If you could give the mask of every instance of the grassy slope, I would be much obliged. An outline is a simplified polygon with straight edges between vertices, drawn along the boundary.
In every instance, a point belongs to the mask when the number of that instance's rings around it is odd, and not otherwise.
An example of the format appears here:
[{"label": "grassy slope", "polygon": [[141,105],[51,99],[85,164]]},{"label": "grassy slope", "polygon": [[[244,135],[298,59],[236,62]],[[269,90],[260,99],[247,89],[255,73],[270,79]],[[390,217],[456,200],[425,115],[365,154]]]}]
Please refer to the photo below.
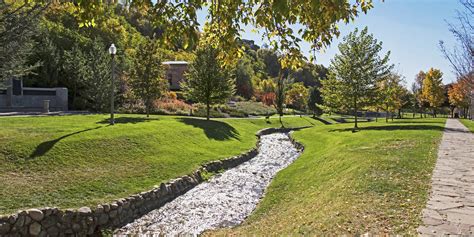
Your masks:
[{"label": "grassy slope", "polygon": [[362,131],[355,133],[351,133],[352,124],[340,124],[314,127],[296,132],[293,136],[305,145],[306,149],[302,156],[287,168],[279,173],[271,184],[265,197],[253,215],[249,217],[243,225],[233,229],[225,229],[209,233],[213,235],[231,234],[239,236],[252,234],[263,235],[270,233],[277,235],[296,234],[314,235],[343,233],[360,234],[369,231],[373,233],[386,232],[416,235],[416,229],[420,222],[420,212],[426,204],[431,174],[435,163],[438,144],[444,125],[445,119],[418,119],[412,120],[404,119],[396,122],[361,123]]},{"label": "grassy slope", "polygon": [[464,119],[460,119],[461,122],[472,132],[474,132],[474,121],[472,120]]},{"label": "grassy slope", "polygon": [[[79,207],[83,205],[94,205],[149,189],[163,181],[189,173],[208,161],[223,158],[243,152],[254,146],[256,141],[255,132],[261,128],[281,125],[274,118],[269,125],[262,119],[234,119],[207,121],[183,117],[153,116],[149,119],[135,115],[119,115],[118,122],[115,126],[107,126],[107,115],[78,115],[55,117],[14,117],[0,118],[0,213],[7,213],[30,207],[54,206],[63,207]],[[284,118],[285,126],[296,126],[309,125],[309,118]]]}]

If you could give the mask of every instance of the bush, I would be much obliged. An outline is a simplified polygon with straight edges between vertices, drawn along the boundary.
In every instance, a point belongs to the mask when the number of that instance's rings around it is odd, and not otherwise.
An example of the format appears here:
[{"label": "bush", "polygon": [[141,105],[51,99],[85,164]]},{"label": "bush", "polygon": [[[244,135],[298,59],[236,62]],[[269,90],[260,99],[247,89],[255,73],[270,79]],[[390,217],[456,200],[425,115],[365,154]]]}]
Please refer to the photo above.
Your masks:
[{"label": "bush", "polygon": [[[163,99],[159,99],[154,102],[154,113],[163,114],[184,115],[189,115],[190,112],[193,108],[194,107],[188,104],[183,101],[176,99],[171,99],[165,98]],[[173,95],[175,96],[169,96],[172,98],[176,98],[176,94]]]}]

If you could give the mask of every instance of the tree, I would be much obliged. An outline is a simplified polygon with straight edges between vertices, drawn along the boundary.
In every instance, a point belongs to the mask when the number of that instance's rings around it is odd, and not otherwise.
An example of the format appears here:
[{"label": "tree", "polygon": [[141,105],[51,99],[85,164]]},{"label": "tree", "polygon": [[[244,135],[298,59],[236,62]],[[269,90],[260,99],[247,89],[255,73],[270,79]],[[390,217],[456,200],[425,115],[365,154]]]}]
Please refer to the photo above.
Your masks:
[{"label": "tree", "polygon": [[309,89],[308,108],[308,109],[312,111],[314,117],[315,116],[320,116],[322,113],[321,105],[323,104],[321,93],[318,87],[312,87]]},{"label": "tree", "polygon": [[[388,122],[389,113],[393,113],[396,111],[401,109],[404,104],[403,98],[407,90],[403,87],[402,82],[403,81],[402,76],[396,73],[391,73],[383,78],[380,82],[378,87],[380,95],[380,101],[381,106],[386,112],[386,122]],[[392,117],[393,119],[393,114]]]},{"label": "tree", "polygon": [[338,45],[340,53],[335,56],[333,60],[331,60],[330,71],[328,80],[323,81],[323,87],[329,87],[322,90],[325,106],[330,108],[330,110],[345,109],[352,111],[355,117],[354,128],[358,129],[357,110],[371,104],[377,92],[377,85],[380,80],[388,75],[393,66],[389,64],[389,52],[382,57],[378,56],[382,48],[382,43],[377,41],[372,34],[368,34],[368,29],[364,28],[360,33],[357,29],[344,38],[342,43]]},{"label": "tree", "polygon": [[426,102],[423,97],[422,90],[423,92],[423,82],[426,76],[426,74],[424,71],[420,71],[415,77],[415,81],[412,85],[412,90],[418,106],[420,114],[420,118],[424,117],[423,116],[424,109]]},{"label": "tree", "polygon": [[181,84],[185,97],[194,101],[206,104],[207,114],[207,120],[210,120],[210,106],[216,103],[223,103],[234,94],[234,82],[231,78],[228,71],[220,60],[218,60],[219,50],[210,46],[202,46],[196,50],[196,59],[192,62],[186,75],[186,80]]},{"label": "tree", "polygon": [[279,120],[282,127],[284,126],[281,120],[282,116],[284,115],[285,99],[286,92],[287,86],[287,81],[288,71],[289,70],[285,69],[284,70],[280,70],[279,75],[276,79],[277,81],[275,91],[275,98],[274,105],[276,109],[279,116]]},{"label": "tree", "polygon": [[[241,54],[242,49],[236,46],[241,35],[241,25],[249,24],[258,29],[263,29],[263,36],[267,38],[274,49],[286,54],[280,64],[285,68],[295,66],[303,56],[301,52],[299,43],[303,40],[310,42],[312,49],[319,49],[329,45],[334,36],[339,34],[337,23],[341,21],[348,22],[356,18],[360,12],[366,12],[373,7],[372,0],[311,1],[303,0],[269,2],[264,0],[248,1],[244,0],[230,1],[181,1],[177,3],[173,1],[157,1],[153,5],[153,1],[147,0],[145,1],[131,1],[136,6],[147,5],[151,16],[150,20],[156,25],[160,25],[162,30],[160,39],[167,45],[176,45],[172,42],[185,38],[187,42],[182,45],[192,45],[188,42],[197,41],[199,29],[198,15],[197,11],[206,7],[208,19],[203,28],[207,35],[205,43],[220,49],[226,61],[232,61],[236,55]],[[93,26],[98,18],[104,17],[102,9],[106,7],[114,7],[116,1],[100,1],[105,3],[87,0],[69,0],[60,2],[72,3],[79,7],[75,13],[83,26]],[[301,30],[295,31],[291,28],[295,25],[301,25]],[[40,2],[45,0],[34,0]]]},{"label": "tree", "polygon": [[442,52],[451,65],[454,71],[458,76],[460,78],[468,77],[467,81],[470,87],[474,89],[474,77],[469,77],[474,71],[474,37],[473,39],[474,31],[474,2],[471,0],[458,0],[464,8],[463,11],[457,11],[457,24],[449,23],[449,29],[457,41],[458,44],[452,50],[448,50],[445,46],[443,41],[440,41],[440,47]]},{"label": "tree", "polygon": [[308,98],[309,92],[308,88],[305,87],[303,83],[293,83],[287,91],[286,94],[286,104],[291,105],[292,108],[302,111],[306,109]]},{"label": "tree", "polygon": [[166,88],[166,83],[163,76],[164,72],[162,64],[162,57],[158,50],[158,45],[154,40],[144,42],[140,45],[137,51],[133,66],[131,70],[129,82],[133,93],[141,99],[145,105],[147,118],[149,116],[150,112],[153,107],[155,100],[162,96],[162,91]]},{"label": "tree", "polygon": [[246,57],[242,57],[242,58],[238,60],[235,71],[236,90],[236,94],[241,96],[247,99],[250,99],[253,95],[254,94],[253,89],[252,77],[254,76],[254,72],[251,66],[251,61]]},{"label": "tree", "polygon": [[448,95],[449,101],[452,106],[452,107],[457,108],[456,107],[461,109],[464,110],[464,114],[463,112],[465,119],[467,116],[467,109],[469,108],[470,102],[470,97],[469,82],[464,77],[463,79],[459,79],[457,82],[453,83],[452,87],[449,88]]},{"label": "tree", "polygon": [[426,101],[432,109],[433,115],[436,118],[436,108],[442,105],[445,100],[443,83],[442,82],[442,77],[443,75],[441,71],[437,69],[432,68],[427,72],[423,81],[422,96],[424,101]]},{"label": "tree", "polygon": [[278,54],[273,50],[269,49],[262,48],[257,51],[257,57],[264,63],[264,67],[265,71],[269,77],[273,78],[278,76],[281,69],[280,67],[279,58]]},{"label": "tree", "polygon": [[18,78],[32,73],[32,72],[39,64],[38,62],[30,63],[28,61],[28,57],[32,54],[35,43],[33,37],[37,32],[38,20],[44,9],[42,6],[25,1],[23,3],[15,2],[10,4],[0,0],[0,63],[0,82],[12,78]]},{"label": "tree", "polygon": [[69,76],[68,79],[72,81],[72,87],[68,88],[70,92],[69,96],[72,98],[71,103],[72,107],[76,109],[86,109],[87,103],[84,99],[80,97],[79,91],[84,89],[88,80],[90,75],[88,74],[89,68],[88,62],[85,54],[79,46],[75,45],[72,49],[64,52],[64,63],[63,67],[64,71],[69,72]]},{"label": "tree", "polygon": [[108,111],[109,107],[111,80],[111,57],[100,39],[95,39],[93,43],[92,42],[92,47],[88,55],[88,69],[83,76],[86,81],[86,88],[84,91],[85,97],[88,99],[89,107],[95,111],[99,112],[103,112]]}]

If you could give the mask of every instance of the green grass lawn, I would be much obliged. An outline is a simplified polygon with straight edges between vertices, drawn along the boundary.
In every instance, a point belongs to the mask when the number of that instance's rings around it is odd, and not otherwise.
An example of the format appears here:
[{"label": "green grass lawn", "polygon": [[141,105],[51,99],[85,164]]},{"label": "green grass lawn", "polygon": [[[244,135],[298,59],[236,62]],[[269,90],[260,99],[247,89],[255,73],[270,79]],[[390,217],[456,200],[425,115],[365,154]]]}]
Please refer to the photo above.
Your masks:
[{"label": "green grass lawn", "polygon": [[461,122],[472,132],[474,132],[474,121],[472,120],[464,119],[460,119]]},{"label": "green grass lawn", "polygon": [[[147,190],[164,181],[190,173],[204,163],[238,154],[254,147],[256,142],[255,133],[262,128],[281,126],[276,117],[267,122],[263,119],[224,119],[207,121],[188,117],[152,116],[148,119],[140,115],[119,115],[115,126],[109,126],[107,122],[108,115],[76,115],[71,116],[37,117],[4,117],[0,119],[0,213],[12,213],[19,209],[34,207],[55,206],[63,208],[78,207],[85,205],[91,206]],[[285,126],[307,126],[318,122],[308,118],[289,117],[283,119]]]},{"label": "green grass lawn", "polygon": [[301,157],[287,168],[278,173],[269,188],[266,195],[253,214],[241,226],[231,229],[223,229],[206,234],[213,235],[232,235],[236,236],[257,235],[291,235],[295,234],[312,235],[362,234],[367,232],[417,235],[416,230],[421,220],[421,211],[426,204],[430,186],[430,179],[436,159],[437,149],[444,127],[445,119],[428,119],[405,119],[387,123],[383,121],[360,124],[361,132],[351,133],[353,124],[338,124],[315,127],[294,132],[294,137],[305,145],[305,150]]}]

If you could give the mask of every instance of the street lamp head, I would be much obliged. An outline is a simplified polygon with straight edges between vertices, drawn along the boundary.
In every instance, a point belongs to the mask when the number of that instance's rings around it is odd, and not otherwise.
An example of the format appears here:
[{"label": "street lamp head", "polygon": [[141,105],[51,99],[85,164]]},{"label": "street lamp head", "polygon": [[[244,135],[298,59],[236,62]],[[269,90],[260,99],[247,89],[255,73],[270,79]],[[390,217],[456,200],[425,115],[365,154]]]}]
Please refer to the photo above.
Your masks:
[{"label": "street lamp head", "polygon": [[109,54],[114,55],[116,54],[117,49],[114,44],[110,44],[112,45],[109,47]]}]

